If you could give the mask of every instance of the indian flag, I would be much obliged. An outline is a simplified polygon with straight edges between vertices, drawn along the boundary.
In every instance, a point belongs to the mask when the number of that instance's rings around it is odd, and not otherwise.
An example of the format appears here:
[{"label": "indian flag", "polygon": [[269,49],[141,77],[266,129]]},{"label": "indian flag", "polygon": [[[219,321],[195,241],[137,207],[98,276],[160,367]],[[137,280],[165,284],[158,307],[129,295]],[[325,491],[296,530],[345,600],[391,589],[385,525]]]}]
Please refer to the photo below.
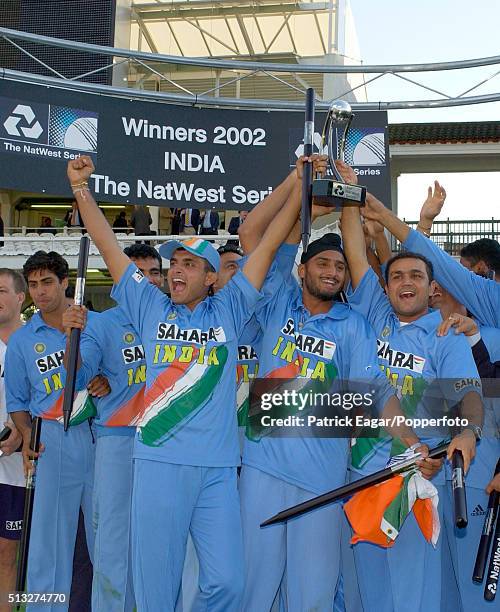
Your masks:
[{"label": "indian flag", "polygon": [[210,365],[206,363],[198,363],[196,359],[200,349],[195,349],[192,361],[184,363],[177,359],[172,362],[166,370],[162,372],[146,392],[144,398],[145,410],[139,426],[140,438],[143,443],[150,446],[160,446],[190,421],[210,400],[223,374],[229,351],[225,345],[215,347],[215,358]]},{"label": "indian flag", "polygon": [[[390,457],[400,454],[406,450],[406,446],[397,438],[391,438],[383,428],[371,429],[364,428],[352,441],[351,452],[351,465],[355,468],[359,469],[366,465],[369,461],[377,452],[381,448],[387,443],[391,441]],[[423,396],[428,384],[424,378],[418,377],[413,378],[413,393],[405,395],[400,399],[401,408],[405,416],[410,418],[416,415],[418,405],[422,400]],[[376,435],[366,436],[367,433]]]},{"label": "indian flag", "polygon": [[237,405],[237,410],[238,426],[244,426],[246,425],[249,407],[249,402],[250,384],[243,379],[243,374],[240,366],[237,366]]},{"label": "indian flag", "polygon": [[438,512],[438,504],[439,500],[437,488],[428,480],[424,479],[419,470],[413,469],[403,474],[397,474],[386,481],[368,488],[357,493],[344,505],[344,510],[354,532],[351,542],[353,544],[362,541],[370,542],[386,548],[392,547],[409,513],[412,511],[425,539],[435,547],[440,533],[440,522]]},{"label": "indian flag", "polygon": [[[83,390],[76,393],[74,399],[70,421],[69,425],[71,426],[80,424],[90,418],[94,418],[97,413],[92,397],[89,394],[87,390]],[[64,393],[61,393],[57,400],[42,416],[47,419],[51,420],[55,420],[63,424],[64,420],[62,411],[64,398]]]}]

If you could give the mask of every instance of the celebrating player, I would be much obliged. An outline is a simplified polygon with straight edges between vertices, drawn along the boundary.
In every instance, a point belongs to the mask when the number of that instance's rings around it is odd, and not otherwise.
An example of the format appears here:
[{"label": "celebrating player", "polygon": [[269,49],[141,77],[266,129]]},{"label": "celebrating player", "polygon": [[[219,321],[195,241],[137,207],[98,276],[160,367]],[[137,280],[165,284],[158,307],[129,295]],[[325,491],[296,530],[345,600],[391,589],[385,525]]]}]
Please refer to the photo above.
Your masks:
[{"label": "celebrating player", "polygon": [[200,589],[195,606],[228,611],[239,611],[243,579],[243,564],[239,504],[236,486],[236,467],[239,461],[235,406],[235,373],[238,333],[251,315],[259,296],[260,288],[276,251],[294,224],[298,208],[296,200],[289,200],[239,273],[213,297],[209,295],[220,265],[220,257],[211,244],[198,238],[182,242],[174,241],[160,248],[160,254],[171,261],[168,276],[171,300],[144,281],[143,276],[120,249],[111,230],[104,220],[88,189],[87,181],[94,169],[90,157],[83,156],[68,163],[68,173],[85,225],[102,255],[115,282],[113,294],[142,339],[147,366],[144,412],[140,419],[134,454],[135,461],[132,512],[133,569],[137,604],[140,610],[173,610],[179,592],[187,535],[191,532],[200,562]]},{"label": "celebrating player", "polygon": [[[379,363],[401,398],[402,408],[408,416],[415,416],[433,407],[441,417],[444,413],[443,400],[426,397],[426,390],[432,381],[438,380],[443,397],[453,404],[462,404],[463,415],[470,415],[471,427],[453,439],[448,450],[449,459],[454,449],[461,449],[467,470],[475,453],[475,425],[482,424],[482,407],[478,391],[478,373],[466,340],[460,336],[437,337],[436,329],[441,320],[440,313],[428,313],[428,299],[433,290],[433,273],[431,264],[418,253],[401,253],[388,261],[385,273],[387,287],[385,294],[367,260],[358,206],[346,206],[342,214],[342,228],[354,292],[349,299],[350,304],[367,317],[377,336]],[[358,542],[354,548],[360,592],[365,608],[391,612],[409,609],[419,611],[433,609],[441,591],[441,537],[434,548],[423,536],[412,512],[402,526],[393,547],[385,549],[370,543]],[[366,475],[384,467],[390,455],[399,453],[399,441],[383,437],[376,439],[358,440],[352,451],[351,468],[354,474]],[[345,181],[353,183],[357,181],[356,174],[342,162],[337,163]],[[432,481],[443,496],[444,475],[441,471]],[[440,440],[422,431],[423,440],[434,447]],[[411,572],[407,571],[406,559],[408,554],[412,556]],[[367,194],[367,209],[375,197]],[[378,215],[369,215],[370,220],[381,221]],[[438,507],[442,517],[442,503]]]},{"label": "celebrating player", "polygon": [[[94,483],[93,508],[93,525],[95,530],[94,571],[92,594],[92,609],[121,612],[132,611],[134,607],[130,545],[130,515],[132,495],[132,453],[136,419],[143,412],[146,371],[143,348],[139,336],[120,308],[116,307],[95,315],[88,322],[84,307],[72,306],[63,313],[63,324],[69,337],[71,328],[83,329],[80,345],[80,362],[76,385],[77,390],[85,389],[91,380],[100,372],[107,377],[111,387],[111,393],[95,402],[97,413],[94,423],[97,438]],[[138,268],[152,284],[161,287],[163,283],[161,257],[153,247],[143,244],[136,244],[129,247],[125,251]],[[69,351],[67,344],[66,355]]]},{"label": "celebrating player", "polygon": [[[285,507],[296,504],[345,483],[349,440],[322,436],[273,437],[254,431],[251,416],[244,448],[240,487],[245,554],[246,579],[243,609],[249,612],[271,609],[279,588],[285,591],[288,610],[332,610],[340,564],[340,508],[336,506],[325,508],[290,523],[260,529],[260,523]],[[302,291],[295,281],[291,282],[275,271],[265,289],[265,297],[257,306],[256,317],[262,328],[259,377],[297,380],[298,386],[308,381],[314,386],[317,382],[325,390],[330,390],[336,379],[378,380],[381,388],[379,403],[388,410],[397,410],[398,403],[376,364],[375,339],[365,320],[347,306],[335,300],[345,281],[346,265],[338,235],[328,234],[309,245],[307,252],[302,255],[299,273],[302,283]],[[408,445],[418,442],[418,438],[406,430]],[[305,549],[309,556],[317,563],[304,564]],[[300,239],[300,228],[298,222],[295,228],[295,241]],[[300,191],[293,189],[291,197],[300,198]]]}]

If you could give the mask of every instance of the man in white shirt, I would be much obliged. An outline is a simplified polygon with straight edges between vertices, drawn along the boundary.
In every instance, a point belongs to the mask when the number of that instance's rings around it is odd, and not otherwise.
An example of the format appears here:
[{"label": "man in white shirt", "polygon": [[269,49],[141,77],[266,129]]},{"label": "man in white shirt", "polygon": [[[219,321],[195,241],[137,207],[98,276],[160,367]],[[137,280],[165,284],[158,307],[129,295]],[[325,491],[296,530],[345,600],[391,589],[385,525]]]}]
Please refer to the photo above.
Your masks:
[{"label": "man in white shirt", "polygon": [[[7,417],[4,384],[4,362],[7,343],[10,337],[21,325],[20,313],[25,298],[26,288],[25,280],[19,272],[6,268],[0,268],[0,430],[7,426],[12,430],[6,441],[0,443],[0,594],[15,592],[16,561],[18,544],[21,534],[24,503],[24,481],[22,454],[16,450],[21,446],[22,438],[11,419]],[[0,602],[0,612],[10,612],[10,606]]]}]

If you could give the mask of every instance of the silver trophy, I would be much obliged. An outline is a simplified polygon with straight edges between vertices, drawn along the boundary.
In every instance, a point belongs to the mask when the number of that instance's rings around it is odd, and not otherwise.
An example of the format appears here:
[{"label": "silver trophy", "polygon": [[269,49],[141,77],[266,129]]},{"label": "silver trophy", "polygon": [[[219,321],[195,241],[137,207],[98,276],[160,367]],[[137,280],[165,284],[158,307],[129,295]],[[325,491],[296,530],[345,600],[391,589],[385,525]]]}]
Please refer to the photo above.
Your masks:
[{"label": "silver trophy", "polygon": [[[313,181],[312,192],[315,204],[330,206],[342,206],[348,202],[352,204],[364,205],[366,194],[366,188],[358,185],[346,184],[343,180],[335,163],[337,157],[344,162],[346,140],[354,114],[348,102],[341,100],[334,100],[330,106],[324,126],[322,136],[322,151],[327,151],[331,173],[334,178],[319,178]],[[337,153],[337,142],[338,144],[338,156]]]}]

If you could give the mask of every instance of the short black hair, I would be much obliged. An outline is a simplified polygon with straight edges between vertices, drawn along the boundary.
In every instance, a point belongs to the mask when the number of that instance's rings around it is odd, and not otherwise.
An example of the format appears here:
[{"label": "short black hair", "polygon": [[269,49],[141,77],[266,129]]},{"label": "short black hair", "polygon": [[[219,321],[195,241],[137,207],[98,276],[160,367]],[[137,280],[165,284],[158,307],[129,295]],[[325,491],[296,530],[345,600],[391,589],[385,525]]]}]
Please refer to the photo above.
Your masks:
[{"label": "short black hair", "polygon": [[421,261],[425,264],[429,281],[429,285],[434,279],[434,270],[431,261],[421,254],[408,251],[404,251],[397,254],[388,260],[385,271],[385,279],[386,285],[388,282],[390,267],[397,261],[407,259],[417,259]]},{"label": "short black hair", "polygon": [[23,266],[23,275],[27,282],[30,273],[40,270],[47,270],[52,273],[61,281],[69,277],[69,266],[67,261],[58,253],[54,251],[47,252],[41,250],[38,251],[28,258]]},{"label": "short black hair", "polygon": [[217,250],[219,254],[221,256],[227,253],[234,253],[239,255],[242,256],[244,255],[242,248],[237,244],[233,242],[229,242],[224,245],[220,246]]},{"label": "short black hair", "polygon": [[149,245],[142,243],[136,243],[125,248],[124,252],[129,258],[134,259],[146,259],[150,258],[158,260],[160,271],[162,268],[162,259],[160,255],[157,250],[153,247]]},{"label": "short black hair", "polygon": [[15,293],[27,293],[27,289],[26,282],[23,276],[19,271],[8,268],[0,268],[0,276],[9,276],[12,280],[13,285]]},{"label": "short black hair", "polygon": [[495,240],[488,238],[481,238],[463,247],[460,252],[461,257],[470,259],[473,265],[477,264],[480,261],[484,261],[488,267],[496,272],[500,271],[500,244]]}]

